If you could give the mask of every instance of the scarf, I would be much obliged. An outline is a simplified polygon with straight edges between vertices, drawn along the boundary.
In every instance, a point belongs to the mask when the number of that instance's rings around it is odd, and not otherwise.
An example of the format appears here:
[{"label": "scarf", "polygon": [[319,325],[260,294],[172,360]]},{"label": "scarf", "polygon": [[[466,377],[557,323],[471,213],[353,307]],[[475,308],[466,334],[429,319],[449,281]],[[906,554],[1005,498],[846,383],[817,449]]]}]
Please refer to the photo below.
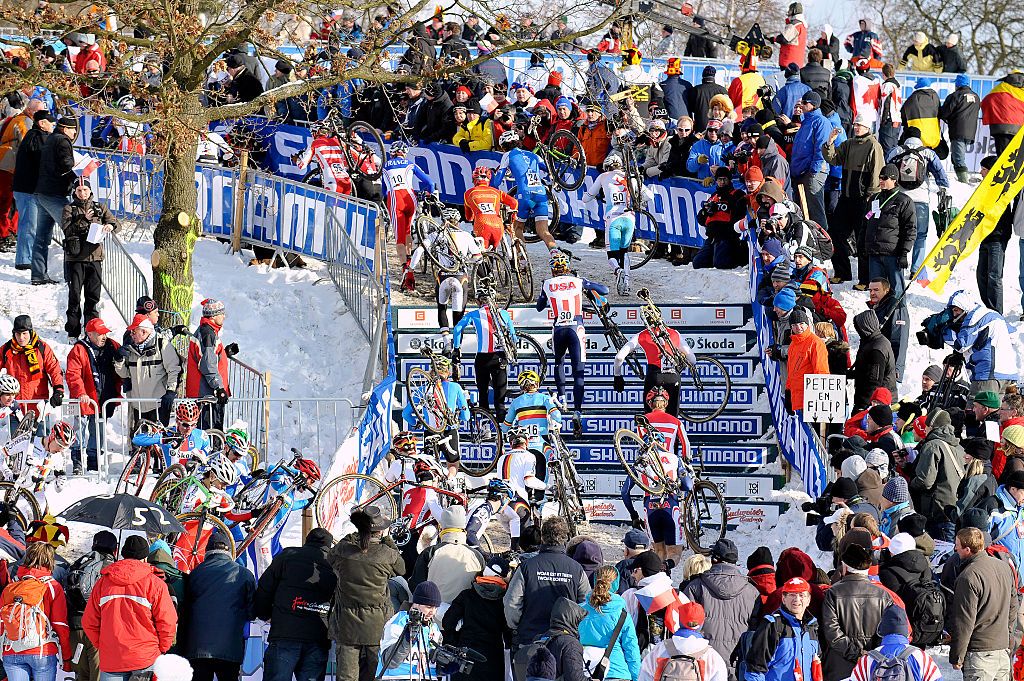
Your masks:
[{"label": "scarf", "polygon": [[14,338],[11,339],[11,348],[15,354],[19,354],[23,353],[28,366],[29,374],[34,375],[40,373],[42,369],[42,354],[38,348],[39,340],[36,332],[32,331],[29,342],[26,346],[20,346]]},{"label": "scarf", "polygon": [[89,357],[90,363],[90,367],[96,391],[97,400],[99,400],[103,392],[106,377],[100,370],[100,364],[98,354],[100,349],[87,340],[82,339],[77,342],[84,347]]},{"label": "scarf", "polygon": [[222,330],[222,326],[215,323],[212,319],[207,317],[203,317],[200,322],[200,325],[204,325],[209,326],[214,329],[218,337]]}]

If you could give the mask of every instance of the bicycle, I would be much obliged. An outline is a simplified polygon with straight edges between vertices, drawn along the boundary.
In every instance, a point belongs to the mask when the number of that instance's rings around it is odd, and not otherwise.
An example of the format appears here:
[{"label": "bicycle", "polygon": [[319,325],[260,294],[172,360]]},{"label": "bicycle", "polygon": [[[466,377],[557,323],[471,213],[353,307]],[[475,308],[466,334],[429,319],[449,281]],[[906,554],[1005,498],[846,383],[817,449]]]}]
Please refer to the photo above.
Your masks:
[{"label": "bicycle", "polygon": [[[174,562],[180,567],[184,566],[189,571],[201,563],[205,555],[206,545],[213,533],[217,533],[227,541],[229,553],[233,558],[237,556],[235,541],[228,527],[205,502],[199,510],[186,513],[175,514],[175,518],[186,528],[185,532],[167,534],[167,542],[172,548]],[[184,545],[179,545],[187,536],[188,540]]]},{"label": "bicycle", "polygon": [[[331,108],[319,125],[327,130],[330,136],[337,140],[346,160],[346,171],[353,181],[363,178],[371,182],[378,180],[382,173],[382,160],[385,155],[385,148],[382,138],[374,127],[363,121],[354,121],[346,126],[340,118],[337,108]],[[302,182],[307,182],[318,172],[322,174],[322,169],[316,170],[310,168]]]},{"label": "bicycle", "polygon": [[663,441],[658,432],[642,414],[634,417],[636,431],[626,428],[618,429],[614,435],[614,446],[619,459],[631,479],[648,494],[662,499],[673,496],[681,500],[683,512],[683,525],[688,544],[693,551],[708,555],[714,542],[726,536],[728,515],[725,500],[718,486],[702,478],[703,462],[701,457],[698,467],[694,468],[689,461],[683,460],[682,465],[685,477],[692,481],[690,488],[685,490],[682,480],[675,479],[663,468],[659,454]]},{"label": "bicycle", "polygon": [[547,435],[551,450],[547,465],[549,482],[548,487],[559,506],[559,514],[567,521],[570,539],[578,534],[579,526],[587,522],[586,512],[581,494],[583,487],[575,466],[574,457],[565,444],[559,429],[551,429]]},{"label": "bicycle", "polygon": [[[644,207],[642,191],[644,179],[638,168],[632,143],[636,138],[630,132],[620,145],[620,151],[623,157],[623,164],[629,189],[630,203],[635,222],[634,235],[629,251],[634,254],[639,254],[639,260],[630,259],[630,269],[634,270],[643,267],[652,259],[661,243],[657,219]],[[644,235],[638,240],[638,235]]]},{"label": "bicycle", "polygon": [[[29,454],[35,446],[31,443],[32,433],[30,428],[14,435],[3,447],[3,454],[12,476],[11,480],[0,481],[0,498],[23,529],[27,530],[31,522],[41,519],[44,515],[30,486],[35,485],[33,472],[37,470],[37,466],[32,466],[28,464]],[[49,471],[45,471],[41,478],[45,478]],[[23,447],[27,442],[28,448]]]},{"label": "bicycle", "polygon": [[533,152],[544,161],[549,176],[558,187],[571,192],[582,186],[587,170],[586,155],[578,138],[570,130],[555,130],[549,137],[547,142],[540,141],[537,133],[538,117],[533,117],[527,127],[526,134],[538,140]]},{"label": "bicycle", "polygon": [[[618,312],[609,308],[606,300],[599,299],[597,294],[589,289],[585,289],[584,294],[589,301],[583,305],[583,310],[596,315],[602,324],[604,334],[607,342],[602,351],[606,351],[613,347],[617,353],[628,341],[614,320]],[[644,372],[634,350],[625,360],[626,366],[640,379],[644,379]]]},{"label": "bicycle", "polygon": [[[236,547],[237,556],[243,554],[252,543],[258,539],[285,505],[285,497],[294,490],[310,492],[316,497],[317,492],[308,485],[305,477],[294,466],[304,458],[297,448],[291,448],[294,457],[286,464],[282,460],[264,475],[255,478],[245,485],[234,497],[236,508],[255,510],[262,507],[260,514],[243,525],[246,531],[245,537]],[[283,489],[274,489],[275,478],[279,480],[282,476],[287,478],[287,483]],[[275,494],[272,501],[266,502],[271,493]]]},{"label": "bicycle", "polygon": [[522,241],[515,237],[510,228],[512,220],[511,213],[503,206],[503,220],[506,226],[504,234],[496,251],[505,261],[511,274],[515,277],[520,299],[524,302],[529,303],[533,301],[534,295],[534,280],[532,268],[527,249]]},{"label": "bicycle", "polygon": [[[669,357],[675,372],[679,374],[681,386],[685,376],[689,376],[698,394],[697,398],[707,398],[707,404],[712,405],[710,413],[702,414],[689,407],[684,408],[685,404],[698,400],[680,400],[679,415],[682,419],[695,423],[705,423],[719,416],[729,404],[731,393],[731,379],[727,371],[720,361],[710,356],[696,356],[693,364],[671,339],[664,322],[653,324],[648,321],[647,315],[641,314],[642,319],[662,357]],[[652,299],[648,289],[642,287],[637,293],[639,299],[644,302],[644,309],[657,311],[660,319],[660,312]],[[720,379],[724,384],[711,383],[708,379]],[[721,390],[721,397],[716,396]]]},{"label": "bicycle", "polygon": [[[547,360],[545,349],[533,336],[524,332],[517,332],[516,336],[520,343],[513,342],[510,329],[501,315],[495,313],[493,317],[496,328],[503,344],[509,369],[519,364],[520,357],[519,350],[530,350],[536,355],[539,366],[538,373],[542,383],[546,374]],[[493,301],[488,297],[484,297],[485,305],[493,305]],[[513,377],[512,384],[516,383]]]}]

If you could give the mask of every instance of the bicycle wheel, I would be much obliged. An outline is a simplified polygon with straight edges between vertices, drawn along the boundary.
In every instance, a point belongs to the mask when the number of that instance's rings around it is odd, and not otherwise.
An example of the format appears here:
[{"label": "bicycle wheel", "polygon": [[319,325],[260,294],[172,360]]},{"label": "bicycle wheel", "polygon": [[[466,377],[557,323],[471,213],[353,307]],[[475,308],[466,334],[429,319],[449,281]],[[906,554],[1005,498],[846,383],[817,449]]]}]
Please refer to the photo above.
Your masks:
[{"label": "bicycle wheel", "polygon": [[335,479],[328,483],[317,496],[314,505],[314,511],[317,525],[324,528],[339,537],[353,511],[372,506],[378,507],[388,519],[393,520],[398,517],[398,508],[394,499],[382,483],[369,476],[361,474],[346,474]]},{"label": "bicycle wheel", "polygon": [[132,453],[116,484],[114,494],[122,494],[120,493],[139,495],[143,489],[147,475],[151,466],[150,447],[139,447]]},{"label": "bicycle wheel", "polygon": [[438,274],[440,281],[451,273],[463,271],[465,266],[465,260],[449,238],[437,238],[429,246],[424,248],[426,259]]},{"label": "bicycle wheel", "polygon": [[659,495],[664,492],[664,472],[660,462],[655,458],[654,454],[639,435],[630,429],[623,428],[616,431],[614,435],[614,446],[620,461],[631,479],[648,494]]},{"label": "bicycle wheel", "polygon": [[188,473],[187,469],[181,463],[175,463],[166,469],[157,479],[150,497],[150,501],[157,503],[157,493],[161,486],[170,481],[176,483],[183,479]]},{"label": "bicycle wheel", "polygon": [[516,281],[522,301],[528,303],[534,301],[534,281],[532,269],[527,249],[522,241],[515,239],[512,245],[512,261]]},{"label": "bicycle wheel", "polygon": [[251,480],[236,493],[233,498],[236,508],[244,510],[248,510],[260,507],[268,501],[271,484],[269,478],[263,477]]},{"label": "bicycle wheel", "polygon": [[[686,369],[680,376],[681,385],[685,385],[684,380],[688,375],[697,393],[694,399],[685,404],[680,400],[679,417],[685,420],[696,423],[708,422],[721,414],[728,405],[731,393],[731,379],[725,368],[719,360],[709,356],[698,356],[695,369]],[[690,406],[695,402],[697,406]]]},{"label": "bicycle wheel", "polygon": [[28,490],[18,486],[11,482],[0,482],[0,497],[8,508],[13,511],[15,517],[26,531],[32,522],[42,518],[42,512],[34,495]]},{"label": "bicycle wheel", "polygon": [[502,309],[508,308],[513,298],[512,283],[512,275],[507,262],[500,255],[493,251],[487,251],[482,254],[481,259],[473,269],[472,281],[474,292],[480,289],[483,283],[489,283],[493,291],[492,301]]},{"label": "bicycle wheel", "polygon": [[684,500],[683,522],[687,541],[692,550],[706,555],[710,553],[711,547],[718,539],[724,538],[727,530],[727,507],[723,496],[717,485],[705,480],[698,480],[692,491],[687,494]]},{"label": "bicycle wheel", "polygon": [[425,369],[415,368],[410,371],[406,381],[407,398],[415,415],[429,432],[437,434],[443,433],[447,425],[435,416],[432,403],[439,398],[433,393],[439,389],[435,381]]},{"label": "bicycle wheel", "polygon": [[253,471],[259,469],[262,463],[262,456],[258,449],[251,444],[246,455],[243,459],[247,464],[250,471]]},{"label": "bicycle wheel", "polygon": [[459,467],[462,472],[473,477],[482,477],[493,470],[502,451],[503,442],[501,429],[494,415],[479,407],[472,407],[470,411],[470,419],[465,433],[460,435],[460,458]]},{"label": "bicycle wheel", "polygon": [[[354,121],[348,127],[347,132],[348,136],[344,145],[346,159],[349,167],[355,173],[361,175],[371,181],[375,181],[381,177],[383,161],[385,156],[383,141],[375,128],[367,123],[360,121]],[[356,148],[347,142],[357,136],[362,140],[362,148]],[[378,157],[375,163],[372,156]]]},{"label": "bicycle wheel", "polygon": [[649,262],[652,258],[660,244],[660,234],[658,222],[649,211],[643,209],[635,214],[636,224],[633,239],[627,252],[627,256],[630,256],[630,269],[639,269]]},{"label": "bicycle wheel", "polygon": [[548,142],[549,174],[558,186],[569,191],[575,190],[582,186],[586,174],[587,166],[586,157],[581,144],[576,136],[568,130],[558,130],[551,135]]},{"label": "bicycle wheel", "polygon": [[[554,191],[549,187],[545,187],[549,207],[548,226],[549,232],[553,234],[556,229],[560,219],[560,205]],[[536,243],[542,240],[536,231],[536,221],[534,217],[530,217],[524,221],[524,226],[523,241],[529,244]],[[508,193],[513,196],[516,194],[517,186],[511,185]]]},{"label": "bicycle wheel", "polygon": [[37,419],[37,414],[33,411],[29,410],[23,414],[12,436],[12,440],[22,434],[29,434],[34,430]]},{"label": "bicycle wheel", "polygon": [[[535,361],[538,363],[538,367],[537,372],[541,380],[541,385],[543,385],[545,379],[548,362],[544,347],[531,335],[520,331],[517,335],[519,342],[518,360],[516,364],[529,363]],[[515,386],[517,377],[511,375],[512,365],[510,364],[508,368],[510,371],[510,385]],[[524,355],[524,349],[528,350],[529,354]]]},{"label": "bicycle wheel", "polygon": [[160,485],[156,486],[151,495],[150,500],[166,509],[171,514],[176,515],[185,511],[184,507],[185,493],[187,485],[183,484],[181,480],[169,480]]},{"label": "bicycle wheel", "polygon": [[236,546],[236,555],[240,555],[244,553],[249,546],[262,535],[280,510],[284,502],[279,496],[274,501],[259,517],[248,529],[245,538]]},{"label": "bicycle wheel", "polygon": [[175,515],[176,519],[186,528],[186,532],[178,533],[172,533],[167,536],[167,543],[172,547],[174,563],[181,569],[190,571],[200,564],[205,557],[206,546],[211,535],[215,532],[226,538],[231,556],[235,556],[235,542],[230,530],[225,523],[210,513],[200,512],[191,512]]},{"label": "bicycle wheel", "polygon": [[504,526],[502,522],[492,518],[487,527],[480,534],[478,547],[485,555],[493,555],[502,554],[511,550],[512,544],[512,539],[507,527]]}]

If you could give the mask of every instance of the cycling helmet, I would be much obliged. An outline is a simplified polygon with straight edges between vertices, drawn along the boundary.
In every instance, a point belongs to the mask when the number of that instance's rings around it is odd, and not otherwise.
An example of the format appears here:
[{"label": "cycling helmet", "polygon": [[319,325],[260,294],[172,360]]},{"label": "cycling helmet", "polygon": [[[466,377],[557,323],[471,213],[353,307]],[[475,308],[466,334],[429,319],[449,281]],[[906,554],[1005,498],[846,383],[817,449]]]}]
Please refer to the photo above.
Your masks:
[{"label": "cycling helmet", "polygon": [[18,394],[20,391],[20,383],[18,379],[9,373],[3,372],[5,373],[0,373],[0,394]]},{"label": "cycling helmet", "polygon": [[505,434],[506,441],[513,447],[519,444],[524,444],[529,442],[530,437],[528,432],[523,426],[511,426]]},{"label": "cycling helmet", "polygon": [[179,424],[185,424],[193,426],[198,423],[200,415],[200,408],[196,401],[190,399],[183,401],[177,405],[176,412],[176,419]]},{"label": "cycling helmet", "polygon": [[517,145],[521,139],[519,133],[515,130],[507,130],[500,135],[499,142],[499,146],[513,145]]},{"label": "cycling helmet", "polygon": [[552,251],[549,262],[549,266],[552,272],[564,272],[568,271],[570,261],[568,255],[561,251]]},{"label": "cycling helmet", "polygon": [[455,208],[448,207],[442,210],[442,218],[444,222],[458,225],[462,220],[462,214]]},{"label": "cycling helmet", "polygon": [[472,174],[472,180],[474,185],[481,184],[489,184],[493,176],[493,170],[487,166],[480,165],[475,168]]},{"label": "cycling helmet", "polygon": [[431,480],[434,478],[434,470],[428,461],[422,460],[417,460],[414,464],[413,468],[416,479],[420,482]]},{"label": "cycling helmet", "polygon": [[437,370],[446,370],[450,371],[452,368],[452,362],[450,358],[442,355],[438,355],[434,357],[434,365]]},{"label": "cycling helmet", "polygon": [[227,448],[237,454],[244,455],[248,452],[250,445],[249,437],[246,431],[240,428],[233,428],[228,430],[225,436],[225,444]]},{"label": "cycling helmet", "polygon": [[62,448],[68,448],[74,443],[76,439],[73,426],[67,422],[62,420],[55,423],[51,430],[50,435],[60,444]]},{"label": "cycling helmet", "polygon": [[237,469],[234,463],[223,456],[219,455],[210,459],[208,466],[208,472],[227,486],[231,486],[237,483],[239,478]]},{"label": "cycling helmet", "polygon": [[660,399],[667,402],[670,398],[668,391],[664,388],[660,386],[655,386],[648,391],[646,395],[646,403],[651,404],[656,400]]},{"label": "cycling helmet", "polygon": [[489,481],[487,487],[487,496],[499,499],[503,497],[510,498],[515,495],[509,484],[503,480],[498,478],[494,478]]},{"label": "cycling helmet", "polygon": [[659,309],[652,305],[646,305],[641,308],[641,315],[646,325],[652,326],[660,324],[662,321],[662,317]]},{"label": "cycling helmet", "polygon": [[320,480],[322,476],[321,470],[317,463],[310,459],[302,458],[296,463],[296,467],[301,475],[305,477],[308,486],[314,484]]},{"label": "cycling helmet", "polygon": [[396,140],[391,144],[389,152],[391,156],[405,156],[408,151],[408,145],[404,141],[400,140]]},{"label": "cycling helmet", "polygon": [[402,431],[393,436],[391,444],[393,450],[403,454],[415,454],[417,447],[417,442],[415,434],[409,431]]},{"label": "cycling helmet", "polygon": [[520,372],[517,381],[520,387],[525,389],[529,385],[539,386],[541,380],[539,374],[535,371],[531,369],[527,369]]},{"label": "cycling helmet", "polygon": [[493,299],[495,292],[492,286],[486,282],[477,286],[475,295],[476,299],[482,301],[486,299]]},{"label": "cycling helmet", "polygon": [[610,153],[605,159],[603,163],[603,168],[606,170],[618,169],[624,167],[624,163],[622,157],[616,153]]}]

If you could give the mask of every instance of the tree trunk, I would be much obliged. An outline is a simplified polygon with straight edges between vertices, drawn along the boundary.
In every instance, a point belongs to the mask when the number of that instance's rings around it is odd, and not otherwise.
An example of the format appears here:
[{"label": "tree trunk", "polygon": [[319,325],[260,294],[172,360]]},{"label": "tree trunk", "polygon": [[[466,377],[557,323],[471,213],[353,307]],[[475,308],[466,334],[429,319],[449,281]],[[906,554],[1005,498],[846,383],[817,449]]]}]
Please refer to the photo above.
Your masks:
[{"label": "tree trunk", "polygon": [[[190,134],[186,128],[180,136],[169,144],[165,157],[162,212],[154,234],[154,251],[152,259],[154,298],[160,309],[175,312],[180,318],[169,315],[164,324],[189,324],[193,298],[194,281],[192,266],[193,248],[201,233],[201,223],[196,214],[197,204],[197,193],[195,181],[195,163],[198,138],[194,132]],[[197,122],[196,131],[207,124]]]}]

